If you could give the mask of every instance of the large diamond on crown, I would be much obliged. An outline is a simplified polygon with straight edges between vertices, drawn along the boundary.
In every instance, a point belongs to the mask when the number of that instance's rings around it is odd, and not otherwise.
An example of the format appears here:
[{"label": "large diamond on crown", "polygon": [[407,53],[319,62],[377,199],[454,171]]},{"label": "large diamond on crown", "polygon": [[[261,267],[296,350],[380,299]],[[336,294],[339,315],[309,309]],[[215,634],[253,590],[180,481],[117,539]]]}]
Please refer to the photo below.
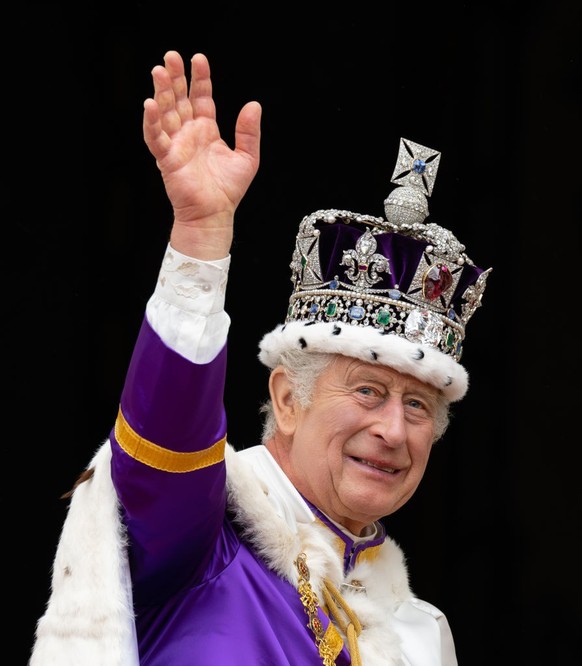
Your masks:
[{"label": "large diamond on crown", "polygon": [[434,347],[438,346],[443,333],[444,324],[442,318],[436,314],[427,310],[415,309],[408,315],[405,325],[405,335],[408,340]]}]

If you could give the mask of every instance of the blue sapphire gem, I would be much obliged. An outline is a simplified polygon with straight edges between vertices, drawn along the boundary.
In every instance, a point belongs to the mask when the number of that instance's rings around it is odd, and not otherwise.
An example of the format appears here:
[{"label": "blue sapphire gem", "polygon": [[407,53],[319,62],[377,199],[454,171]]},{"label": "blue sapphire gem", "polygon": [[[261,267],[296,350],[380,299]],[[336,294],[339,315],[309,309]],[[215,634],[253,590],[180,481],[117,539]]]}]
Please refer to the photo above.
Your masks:
[{"label": "blue sapphire gem", "polygon": [[456,313],[455,313],[454,309],[450,308],[447,314],[447,315],[449,319],[453,320],[453,321],[457,319]]},{"label": "blue sapphire gem", "polygon": [[350,318],[356,320],[360,320],[364,318],[365,314],[365,310],[363,307],[359,306],[351,306],[348,313]]},{"label": "blue sapphire gem", "polygon": [[415,159],[413,163],[413,170],[417,173],[422,175],[425,171],[426,167],[426,163],[424,160],[420,159]]},{"label": "blue sapphire gem", "polygon": [[320,310],[319,305],[314,303],[310,307],[310,311],[309,309],[310,314],[315,314]]},{"label": "blue sapphire gem", "polygon": [[332,289],[337,289],[338,287],[338,281],[334,279],[329,284],[329,288]]},{"label": "blue sapphire gem", "polygon": [[389,297],[393,300],[398,300],[401,298],[401,294],[400,290],[394,289],[390,289],[388,292]]}]

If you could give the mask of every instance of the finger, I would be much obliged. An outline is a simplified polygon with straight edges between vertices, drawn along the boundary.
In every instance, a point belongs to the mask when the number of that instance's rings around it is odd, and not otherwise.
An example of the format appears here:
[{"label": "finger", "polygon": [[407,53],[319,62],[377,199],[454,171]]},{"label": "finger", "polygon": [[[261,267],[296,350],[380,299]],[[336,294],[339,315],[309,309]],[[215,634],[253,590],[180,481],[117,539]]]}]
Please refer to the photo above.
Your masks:
[{"label": "finger", "polygon": [[216,110],[212,94],[212,84],[210,76],[210,69],[208,61],[204,54],[199,53],[194,55],[191,61],[191,75],[190,100],[195,118],[202,116],[206,117],[212,120],[216,120]]},{"label": "finger", "polygon": [[192,107],[188,95],[188,85],[185,74],[183,61],[179,53],[175,51],[168,51],[164,57],[164,62],[166,70],[171,80],[172,88],[174,95],[174,101],[176,110],[181,119],[182,123],[192,119]]},{"label": "finger", "polygon": [[176,101],[171,77],[167,69],[161,65],[156,65],[152,71],[152,76],[154,84],[154,100],[156,101],[160,116],[160,119],[163,129],[171,136],[182,127],[182,121],[180,115],[176,107]]},{"label": "finger", "polygon": [[261,105],[255,101],[250,101],[241,110],[237,119],[235,130],[235,149],[237,152],[246,153],[255,163],[257,167],[259,162],[261,130],[260,126],[262,111]]},{"label": "finger", "polygon": [[143,133],[145,142],[148,148],[157,161],[160,161],[168,151],[171,145],[171,141],[167,134],[163,131],[158,105],[154,99],[150,98],[144,101],[143,127]]}]

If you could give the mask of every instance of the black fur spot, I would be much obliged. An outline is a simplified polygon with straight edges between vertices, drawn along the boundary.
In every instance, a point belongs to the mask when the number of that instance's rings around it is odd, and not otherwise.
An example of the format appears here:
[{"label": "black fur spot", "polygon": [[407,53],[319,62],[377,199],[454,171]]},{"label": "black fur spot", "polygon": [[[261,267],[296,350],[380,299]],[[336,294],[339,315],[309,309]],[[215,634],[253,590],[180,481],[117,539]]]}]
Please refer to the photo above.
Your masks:
[{"label": "black fur spot", "polygon": [[342,331],[341,327],[335,324],[332,333],[332,335],[339,335]]},{"label": "black fur spot", "polygon": [[315,324],[317,322],[312,320],[312,321],[307,322],[303,325],[306,326],[310,326]]},{"label": "black fur spot", "polygon": [[302,349],[304,349],[307,347],[307,343],[303,337],[299,338],[299,344]]},{"label": "black fur spot", "polygon": [[376,361],[378,359],[378,355],[375,351],[371,350],[370,349],[370,354],[373,360]]},{"label": "black fur spot", "polygon": [[414,356],[415,360],[421,360],[423,359],[425,355],[423,351],[419,348],[418,348]]},{"label": "black fur spot", "polygon": [[450,386],[453,382],[453,378],[449,376],[447,376],[447,380],[445,384],[445,386]]}]

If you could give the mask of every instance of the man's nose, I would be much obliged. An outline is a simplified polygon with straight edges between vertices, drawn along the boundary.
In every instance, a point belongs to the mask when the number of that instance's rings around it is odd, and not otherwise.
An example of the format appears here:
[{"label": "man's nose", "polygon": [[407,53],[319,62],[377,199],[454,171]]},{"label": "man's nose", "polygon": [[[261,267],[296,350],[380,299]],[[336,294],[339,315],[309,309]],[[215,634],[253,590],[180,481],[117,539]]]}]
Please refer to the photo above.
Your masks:
[{"label": "man's nose", "polygon": [[370,430],[375,435],[382,438],[388,446],[395,447],[401,446],[406,443],[407,435],[404,406],[400,400],[395,398],[390,398],[375,415],[375,418]]}]

